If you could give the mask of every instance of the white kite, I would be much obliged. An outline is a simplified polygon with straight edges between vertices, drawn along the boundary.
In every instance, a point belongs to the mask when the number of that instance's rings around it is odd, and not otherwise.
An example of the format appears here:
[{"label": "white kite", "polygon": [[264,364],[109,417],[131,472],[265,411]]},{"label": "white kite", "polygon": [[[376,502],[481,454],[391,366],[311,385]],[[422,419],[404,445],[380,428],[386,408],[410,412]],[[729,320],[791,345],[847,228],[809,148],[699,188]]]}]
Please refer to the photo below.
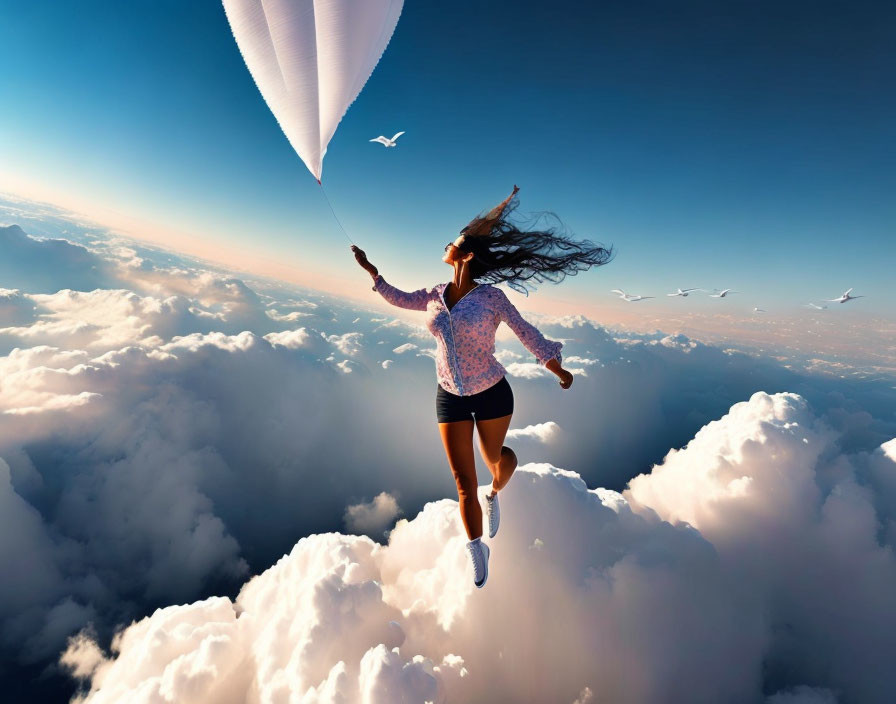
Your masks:
[{"label": "white kite", "polygon": [[403,7],[402,0],[222,0],[234,36],[252,77],[291,145],[316,179],[320,182],[324,155],[340,121],[369,78],[391,38]]}]

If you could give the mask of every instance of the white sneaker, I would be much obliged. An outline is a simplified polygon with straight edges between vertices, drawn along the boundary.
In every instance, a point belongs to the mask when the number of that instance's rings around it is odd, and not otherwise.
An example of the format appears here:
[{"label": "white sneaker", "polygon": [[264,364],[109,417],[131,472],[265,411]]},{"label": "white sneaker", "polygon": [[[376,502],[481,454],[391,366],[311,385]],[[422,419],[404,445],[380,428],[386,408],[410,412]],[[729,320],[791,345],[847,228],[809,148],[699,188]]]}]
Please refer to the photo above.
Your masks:
[{"label": "white sneaker", "polygon": [[489,532],[489,537],[494,538],[498,531],[500,522],[500,511],[498,499],[498,495],[497,492],[494,496],[486,495],[487,504],[486,508]]},{"label": "white sneaker", "polygon": [[477,588],[482,588],[488,577],[488,563],[490,551],[487,545],[477,538],[476,540],[468,542],[466,546],[471,556],[474,572],[474,583]]}]

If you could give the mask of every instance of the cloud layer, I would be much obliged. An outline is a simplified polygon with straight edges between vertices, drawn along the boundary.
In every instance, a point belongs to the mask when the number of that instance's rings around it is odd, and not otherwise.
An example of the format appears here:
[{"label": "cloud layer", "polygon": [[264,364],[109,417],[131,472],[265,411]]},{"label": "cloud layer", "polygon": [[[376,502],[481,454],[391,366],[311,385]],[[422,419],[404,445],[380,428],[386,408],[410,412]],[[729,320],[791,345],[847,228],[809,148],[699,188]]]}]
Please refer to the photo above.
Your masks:
[{"label": "cloud layer", "polygon": [[472,588],[455,501],[430,502],[412,521],[399,521],[385,547],[358,536],[328,534],[305,537],[278,564],[249,581],[234,600],[219,598],[164,609],[133,624],[116,637],[110,659],[87,636],[73,640],[62,660],[91,684],[84,701],[271,702],[519,701],[740,702],[838,701],[886,702],[896,683],[888,656],[896,647],[896,570],[891,543],[878,527],[893,520],[896,441],[861,459],[837,454],[831,432],[796,394],[757,394],[702,430],[683,450],[674,451],[649,474],[638,477],[624,494],[587,487],[578,475],[545,464],[523,466],[504,494],[501,534],[493,540],[490,581],[482,591]]},{"label": "cloud layer", "polygon": [[[23,566],[0,587],[0,676],[7,694],[24,681],[37,688],[68,637],[91,623],[97,640],[106,647],[116,627],[160,607],[220,595],[234,596],[249,575],[262,573],[304,535],[344,529],[381,539],[399,513],[415,517],[425,503],[456,494],[435,427],[432,338],[413,321],[273,281],[244,278],[98,232],[54,225],[43,233],[69,238],[77,259],[46,260],[60,286],[1,281],[0,324],[0,549],[5,563]],[[796,391],[810,404],[815,425],[827,427],[828,456],[841,459],[814,477],[825,497],[843,471],[864,471],[878,516],[888,516],[887,461],[876,448],[896,435],[896,393],[888,382],[795,373],[772,360],[699,343],[681,335],[624,335],[582,318],[541,318],[538,325],[551,337],[566,340],[565,359],[578,372],[572,390],[561,392],[553,378],[542,373],[512,336],[499,339],[499,356],[508,367],[517,405],[509,441],[523,462],[543,461],[575,471],[589,485],[619,490],[755,391]],[[674,509],[695,522],[707,498],[679,496]],[[599,699],[595,683],[585,680],[570,684],[568,701]],[[775,691],[818,683],[811,676],[791,680],[771,673]],[[652,511],[673,521],[684,517],[657,500]],[[525,547],[536,552],[548,544],[535,535]],[[891,544],[894,524],[888,517],[881,531]],[[671,496],[688,486],[683,482],[659,493]],[[22,251],[43,245],[34,239]]]}]

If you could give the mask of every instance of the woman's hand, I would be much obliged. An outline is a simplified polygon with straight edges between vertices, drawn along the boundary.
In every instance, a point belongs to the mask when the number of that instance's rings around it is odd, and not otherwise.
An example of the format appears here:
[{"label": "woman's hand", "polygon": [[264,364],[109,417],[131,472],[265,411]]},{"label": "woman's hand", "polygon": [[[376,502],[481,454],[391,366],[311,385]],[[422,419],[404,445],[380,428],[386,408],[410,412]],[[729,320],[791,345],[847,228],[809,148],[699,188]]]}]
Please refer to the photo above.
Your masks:
[{"label": "woman's hand", "polygon": [[563,390],[569,389],[573,382],[574,377],[572,373],[566,370],[561,368],[557,374],[559,378],[559,384]]},{"label": "woman's hand", "polygon": [[545,366],[550,371],[558,377],[561,388],[566,389],[570,388],[573,382],[573,375],[568,370],[563,369],[559,361],[555,358],[548,361]]},{"label": "woman's hand", "polygon": [[514,185],[512,193],[503,201],[499,205],[492,209],[486,217],[489,221],[497,219],[502,214],[504,210],[519,190],[519,186]]},{"label": "woman's hand", "polygon": [[359,265],[367,271],[374,279],[378,274],[378,269],[368,261],[367,257],[365,252],[355,245],[351,245],[351,249],[354,254],[355,258]]}]

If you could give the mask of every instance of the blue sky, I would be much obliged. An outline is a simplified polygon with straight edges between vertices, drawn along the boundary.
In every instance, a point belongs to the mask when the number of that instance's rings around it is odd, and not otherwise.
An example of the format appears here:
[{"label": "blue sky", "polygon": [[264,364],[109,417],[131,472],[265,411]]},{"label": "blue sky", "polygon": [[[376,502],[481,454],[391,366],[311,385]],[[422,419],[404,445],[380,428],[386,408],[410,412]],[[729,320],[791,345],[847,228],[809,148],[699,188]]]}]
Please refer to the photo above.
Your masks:
[{"label": "blue sky", "polygon": [[[324,163],[324,184],[349,233],[396,283],[422,285],[447,278],[440,249],[473,214],[501,199],[515,182],[522,186],[522,211],[554,210],[575,233],[615,245],[619,255],[611,265],[541,294],[610,305],[609,288],[661,295],[677,286],[735,287],[746,294],[733,305],[746,309],[832,298],[851,285],[866,295],[861,312],[892,316],[896,179],[895,11],[881,3],[616,3],[407,3],[385,57],[335,135]],[[242,63],[219,3],[159,1],[57,3],[51,12],[41,3],[0,0],[0,173],[7,188],[39,182],[69,196],[193,233],[212,247],[252,249],[263,255],[341,277],[355,277],[352,260],[312,177],[288,145]],[[366,140],[406,129],[399,148],[388,151]],[[688,303],[708,311],[709,300]]]}]

